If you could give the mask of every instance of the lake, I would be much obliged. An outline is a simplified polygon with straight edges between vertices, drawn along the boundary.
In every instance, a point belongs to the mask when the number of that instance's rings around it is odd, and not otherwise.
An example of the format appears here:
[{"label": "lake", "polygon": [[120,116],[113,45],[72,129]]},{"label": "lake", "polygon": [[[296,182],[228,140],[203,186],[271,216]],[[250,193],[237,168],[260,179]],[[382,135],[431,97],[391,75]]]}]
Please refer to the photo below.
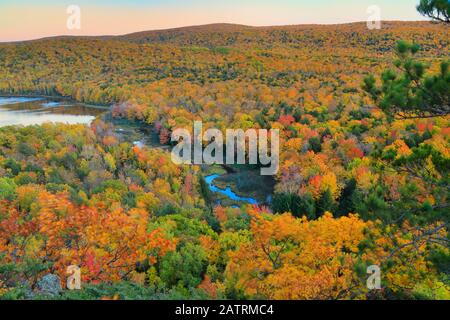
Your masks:
[{"label": "lake", "polygon": [[72,124],[89,124],[99,115],[105,112],[105,108],[92,107],[70,101],[59,99],[55,99],[24,97],[0,97],[0,127],[12,125],[39,125],[48,122]]}]

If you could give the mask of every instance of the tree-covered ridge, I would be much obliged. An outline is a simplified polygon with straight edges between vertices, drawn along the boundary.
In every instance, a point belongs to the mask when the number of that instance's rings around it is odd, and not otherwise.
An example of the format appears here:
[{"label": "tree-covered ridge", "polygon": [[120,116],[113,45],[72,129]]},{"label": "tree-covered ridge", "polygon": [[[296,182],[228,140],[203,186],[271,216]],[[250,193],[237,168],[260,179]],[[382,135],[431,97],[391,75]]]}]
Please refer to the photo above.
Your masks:
[{"label": "tree-covered ridge", "polygon": [[286,26],[256,27],[228,24],[216,24],[152,31],[146,31],[115,37],[109,37],[105,39],[116,39],[139,43],[165,43],[180,46],[201,46],[211,48],[225,46],[272,48],[276,46],[293,47],[307,47],[317,49],[324,46],[331,46],[341,48],[360,48],[364,46],[370,46],[366,50],[372,51],[379,45],[386,50],[392,47],[398,37],[408,38],[428,32],[436,32],[440,26],[432,25],[428,22],[408,22],[382,21],[382,30],[368,30],[366,23],[362,22],[334,25],[296,25]]},{"label": "tree-covered ridge", "polygon": [[[272,95],[276,95],[276,90],[293,87],[306,90],[316,81],[320,82],[323,89],[332,92],[341,90],[350,91],[358,89],[360,76],[384,66],[397,41],[403,39],[421,43],[423,54],[427,59],[448,56],[448,29],[429,23],[386,23],[390,28],[369,32],[364,24],[300,27],[280,27],[274,29],[275,39],[270,39],[266,30],[257,28],[249,37],[261,37],[261,41],[252,42],[244,41],[231,44],[204,45],[200,39],[210,39],[209,34],[193,33],[197,38],[186,44],[182,42],[135,44],[116,38],[101,40],[74,38],[51,39],[22,43],[0,45],[0,69],[2,76],[0,83],[0,93],[36,93],[69,96],[89,103],[110,103],[123,101],[136,96],[136,90],[142,91],[147,95],[156,91],[161,87],[182,90],[191,86],[211,86],[222,82],[232,90],[240,91],[243,82],[249,86],[261,86]],[[298,37],[297,41],[283,40],[283,32]]]}]

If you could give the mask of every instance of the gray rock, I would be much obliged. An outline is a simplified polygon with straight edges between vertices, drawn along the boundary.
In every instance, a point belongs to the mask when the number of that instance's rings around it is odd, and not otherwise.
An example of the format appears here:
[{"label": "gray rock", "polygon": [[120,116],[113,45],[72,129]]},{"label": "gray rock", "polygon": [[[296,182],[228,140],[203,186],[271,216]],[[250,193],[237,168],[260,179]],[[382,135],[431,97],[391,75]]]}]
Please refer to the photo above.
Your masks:
[{"label": "gray rock", "polygon": [[37,288],[40,293],[48,295],[53,295],[51,296],[57,295],[62,291],[60,279],[57,275],[51,274],[47,274],[39,280],[37,284]]}]

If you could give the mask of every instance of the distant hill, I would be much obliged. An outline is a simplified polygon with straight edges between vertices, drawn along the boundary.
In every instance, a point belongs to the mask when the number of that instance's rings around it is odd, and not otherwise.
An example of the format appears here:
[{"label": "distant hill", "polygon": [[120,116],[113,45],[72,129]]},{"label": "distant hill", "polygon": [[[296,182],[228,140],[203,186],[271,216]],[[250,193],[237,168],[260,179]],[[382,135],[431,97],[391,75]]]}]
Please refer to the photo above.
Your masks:
[{"label": "distant hill", "polygon": [[239,33],[252,30],[256,30],[259,28],[245,25],[221,23],[215,24],[209,24],[205,25],[191,26],[167,29],[146,31],[132,33],[121,36],[111,37],[115,38],[134,41],[141,42],[145,39],[152,41],[163,42],[167,42],[166,38],[167,39],[174,39],[181,38],[189,34],[214,34],[221,33],[219,34],[235,33]]},{"label": "distant hill", "polygon": [[[396,38],[401,35],[407,38],[412,38],[425,32],[442,32],[442,26],[435,23],[423,21],[417,22],[406,22],[384,21],[381,30],[369,30],[365,22],[333,25],[301,25],[256,27],[232,24],[214,24],[162,30],[138,32],[121,36],[103,37],[105,39],[112,39],[137,43],[169,43],[184,46],[199,46],[210,47],[255,44],[270,47],[274,43],[293,45],[309,44],[314,45],[323,45],[323,41],[333,41],[335,45],[345,47],[361,40],[365,43],[365,38],[378,38],[381,34],[383,39]],[[376,44],[368,40],[367,45]]]},{"label": "distant hill", "polygon": [[448,32],[448,27],[433,22],[421,21],[383,21],[381,30],[369,30],[365,22],[330,25],[321,25],[317,24],[257,27],[235,24],[222,23],[174,28],[170,29],[145,31],[116,36],[58,36],[29,41],[19,42],[20,43],[46,40],[67,39],[106,40],[123,41],[140,44],[171,44],[179,46],[195,46],[211,48],[221,46],[243,46],[248,45],[271,48],[275,43],[293,46],[304,45],[319,47],[328,44],[345,48],[351,46],[366,45],[371,46],[378,45],[382,42],[387,42],[389,47],[393,44],[392,40],[396,40],[401,37],[410,41],[427,33],[446,33],[447,36],[441,37],[442,41],[448,42]]},{"label": "distant hill", "polygon": [[[182,97],[193,95],[187,88],[193,85],[227,84],[238,91],[245,87],[243,83],[253,86],[258,85],[274,88],[288,88],[294,85],[302,86],[299,91],[305,90],[303,86],[315,87],[309,83],[314,82],[328,85],[329,93],[336,94],[337,87],[348,92],[357,92],[363,77],[368,72],[379,71],[392,63],[392,56],[397,41],[402,39],[419,43],[422,49],[418,55],[430,61],[449,57],[449,26],[428,22],[382,22],[382,30],[368,30],[365,22],[335,25],[305,25],[258,27],[228,24],[216,24],[163,30],[147,31],[118,36],[84,37],[56,37],[24,42],[0,44],[0,94],[35,94],[68,96],[82,102],[108,104],[136,97],[141,88],[143,100],[147,99],[148,86],[175,89],[173,96]],[[182,105],[191,104],[188,108],[195,110],[211,98],[192,104],[184,101],[173,102]]]}]

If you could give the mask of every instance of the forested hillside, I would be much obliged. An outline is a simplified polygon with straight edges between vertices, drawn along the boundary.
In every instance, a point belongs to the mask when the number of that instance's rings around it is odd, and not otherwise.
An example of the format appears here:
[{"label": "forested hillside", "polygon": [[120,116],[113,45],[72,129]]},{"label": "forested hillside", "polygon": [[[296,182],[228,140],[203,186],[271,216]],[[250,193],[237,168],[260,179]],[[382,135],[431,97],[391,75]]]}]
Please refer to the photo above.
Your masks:
[{"label": "forested hillside", "polygon": [[[84,291],[64,291],[55,298],[172,298],[295,299],[450,298],[448,232],[449,214],[450,116],[405,118],[388,116],[362,88],[366,75],[379,75],[388,67],[402,73],[396,60],[396,42],[403,40],[420,45],[415,58],[426,66],[421,74],[438,75],[448,88],[449,72],[440,64],[449,60],[449,26],[430,22],[384,22],[381,30],[368,30],[364,23],[319,26],[253,27],[224,24],[145,32],[116,37],[80,38],[52,38],[20,43],[0,44],[0,93],[6,95],[39,95],[62,96],[90,104],[110,105],[113,117],[135,121],[157,130],[161,144],[168,144],[171,131],[182,126],[192,131],[193,120],[203,120],[204,127],[281,129],[280,169],[275,178],[275,190],[270,207],[258,206],[224,207],[211,202],[200,167],[173,165],[167,152],[146,147],[140,148],[121,141],[109,125],[98,119],[89,127],[58,125],[0,128],[0,296],[7,298],[39,298],[38,281],[48,272],[64,278],[67,265],[76,264],[82,268]],[[368,265],[381,265],[383,289],[370,292],[366,285]]]},{"label": "forested hillside", "polygon": [[[246,97],[247,104],[275,102],[297,100],[309,94],[320,104],[323,97],[341,96],[359,90],[361,75],[376,72],[390,62],[397,41],[401,39],[420,43],[422,49],[421,54],[425,60],[448,57],[448,27],[426,22],[384,23],[384,30],[369,31],[364,23],[332,26],[313,26],[258,28],[232,26],[224,27],[226,31],[222,34],[220,25],[175,31],[153,32],[96,40],[80,38],[58,38],[14,44],[0,44],[0,69],[2,73],[0,93],[37,93],[70,96],[81,101],[106,104],[132,99],[148,104],[150,95],[161,91],[178,92],[195,91],[192,97],[183,93],[175,97],[194,104],[209,100],[223,104],[228,108],[242,107],[242,90],[248,86],[253,91],[264,91],[264,95]],[[224,92],[224,96],[232,97],[239,103],[227,103],[214,96],[215,89]],[[288,90],[296,90],[297,96],[285,97]],[[212,93],[202,93],[201,89]]]}]

